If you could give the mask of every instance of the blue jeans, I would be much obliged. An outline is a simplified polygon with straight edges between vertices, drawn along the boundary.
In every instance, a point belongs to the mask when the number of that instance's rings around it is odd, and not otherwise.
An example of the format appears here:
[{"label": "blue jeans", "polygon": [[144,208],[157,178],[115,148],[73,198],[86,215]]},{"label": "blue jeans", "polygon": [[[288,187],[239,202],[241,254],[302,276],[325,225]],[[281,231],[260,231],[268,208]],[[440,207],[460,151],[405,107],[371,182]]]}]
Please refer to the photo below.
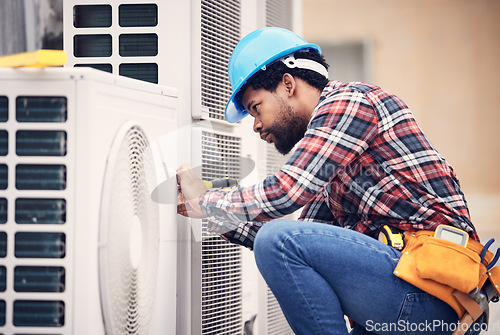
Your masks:
[{"label": "blue jeans", "polygon": [[452,334],[457,326],[458,318],[456,313],[449,305],[393,275],[394,269],[401,255],[399,251],[363,234],[339,227],[318,223],[277,220],[267,223],[259,231],[254,242],[254,253],[259,270],[277,299],[292,329],[297,335],[330,334],[348,334],[344,314],[357,323],[351,334],[441,334]]}]

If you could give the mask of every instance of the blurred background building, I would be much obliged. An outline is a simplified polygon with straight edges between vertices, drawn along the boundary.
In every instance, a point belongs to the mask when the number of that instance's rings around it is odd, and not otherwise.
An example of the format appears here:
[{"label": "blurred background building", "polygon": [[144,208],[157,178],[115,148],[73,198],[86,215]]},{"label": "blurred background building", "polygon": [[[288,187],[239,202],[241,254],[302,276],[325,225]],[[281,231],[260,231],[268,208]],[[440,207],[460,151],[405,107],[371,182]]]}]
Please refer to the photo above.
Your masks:
[{"label": "blurred background building", "polygon": [[500,234],[500,217],[497,212],[500,205],[500,175],[497,171],[500,160],[500,138],[497,133],[500,122],[500,110],[496,102],[500,94],[500,68],[499,64],[500,44],[500,1],[494,0],[377,0],[342,1],[338,0],[303,0],[303,36],[306,40],[320,44],[331,66],[330,78],[345,81],[370,81],[399,96],[409,106],[427,137],[453,167],[458,176],[467,199],[472,218],[483,239]]}]

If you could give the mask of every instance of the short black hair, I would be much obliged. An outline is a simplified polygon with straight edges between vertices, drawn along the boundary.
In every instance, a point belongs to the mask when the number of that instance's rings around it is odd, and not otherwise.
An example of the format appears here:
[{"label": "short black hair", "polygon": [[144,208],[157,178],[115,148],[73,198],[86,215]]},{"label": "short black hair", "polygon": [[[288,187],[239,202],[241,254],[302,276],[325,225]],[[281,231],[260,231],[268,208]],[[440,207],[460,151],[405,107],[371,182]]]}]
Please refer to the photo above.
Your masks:
[{"label": "short black hair", "polygon": [[[284,74],[288,73],[303,80],[320,91],[325,87],[329,80],[321,74],[311,70],[299,68],[288,68],[282,61],[278,60],[266,66],[266,70],[260,70],[249,79],[241,88],[237,95],[238,100],[241,101],[242,95],[249,86],[255,89],[263,88],[268,91],[274,92],[281,81]],[[323,55],[313,49],[296,51],[293,55],[295,59],[309,59],[317,62],[327,69],[329,66],[326,62]]]}]

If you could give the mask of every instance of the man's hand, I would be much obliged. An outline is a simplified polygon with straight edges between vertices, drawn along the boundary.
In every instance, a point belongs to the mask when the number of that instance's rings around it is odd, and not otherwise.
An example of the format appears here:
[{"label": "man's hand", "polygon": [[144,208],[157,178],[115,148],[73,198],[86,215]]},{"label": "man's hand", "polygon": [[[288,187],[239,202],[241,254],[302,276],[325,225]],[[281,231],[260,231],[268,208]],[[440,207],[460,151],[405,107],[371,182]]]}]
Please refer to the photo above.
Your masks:
[{"label": "man's hand", "polygon": [[196,176],[190,164],[188,163],[183,163],[177,170],[178,195],[177,200],[177,213],[184,216],[192,218],[203,218],[204,216],[199,205],[199,199],[207,190],[207,188],[203,181]]}]

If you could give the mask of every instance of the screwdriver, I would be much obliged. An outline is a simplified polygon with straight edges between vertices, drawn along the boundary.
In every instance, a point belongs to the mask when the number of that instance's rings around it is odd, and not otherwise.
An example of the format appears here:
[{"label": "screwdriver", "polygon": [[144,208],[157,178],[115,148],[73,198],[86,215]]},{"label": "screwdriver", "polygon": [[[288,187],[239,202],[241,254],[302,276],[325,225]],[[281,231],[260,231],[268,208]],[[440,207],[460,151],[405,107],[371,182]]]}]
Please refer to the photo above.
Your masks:
[{"label": "screwdriver", "polygon": [[203,180],[204,183],[207,188],[223,188],[221,189],[227,188],[231,188],[236,187],[239,185],[238,180],[231,178],[221,178],[223,179],[218,179],[209,181]]}]

